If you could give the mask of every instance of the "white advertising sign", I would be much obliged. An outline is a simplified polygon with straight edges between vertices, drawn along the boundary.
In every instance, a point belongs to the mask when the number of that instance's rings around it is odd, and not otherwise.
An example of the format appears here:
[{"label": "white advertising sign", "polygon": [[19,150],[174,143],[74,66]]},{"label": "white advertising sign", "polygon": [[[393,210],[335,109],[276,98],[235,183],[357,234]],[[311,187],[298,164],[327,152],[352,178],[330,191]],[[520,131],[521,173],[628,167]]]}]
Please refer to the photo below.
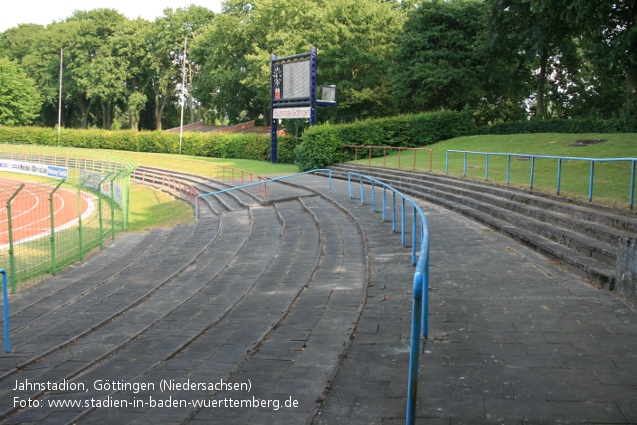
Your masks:
[{"label": "white advertising sign", "polygon": [[273,115],[273,119],[285,119],[306,118],[310,118],[311,114],[310,107],[294,107],[292,108],[274,108]]}]

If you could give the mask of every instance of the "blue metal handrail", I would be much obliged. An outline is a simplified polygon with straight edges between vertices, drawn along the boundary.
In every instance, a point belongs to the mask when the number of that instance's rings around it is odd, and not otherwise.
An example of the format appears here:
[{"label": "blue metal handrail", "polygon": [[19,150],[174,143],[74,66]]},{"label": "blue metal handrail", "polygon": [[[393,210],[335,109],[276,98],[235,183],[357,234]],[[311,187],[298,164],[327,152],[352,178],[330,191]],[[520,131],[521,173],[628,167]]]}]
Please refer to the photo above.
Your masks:
[{"label": "blue metal handrail", "polygon": [[0,269],[0,274],[2,274],[2,280],[3,302],[4,324],[5,346],[5,352],[8,353],[10,352],[9,320],[8,303],[7,277],[6,269]]},{"label": "blue metal handrail", "polygon": [[[420,334],[426,339],[428,335],[428,303],[429,281],[429,235],[426,217],[419,206],[409,198],[391,186],[371,177],[353,172],[348,172],[349,199],[353,198],[351,176],[358,176],[359,180],[361,204],[364,204],[363,178],[371,183],[372,192],[372,210],[376,212],[375,184],[383,187],[383,221],[386,221],[387,201],[387,190],[392,191],[392,231],[396,232],[396,195],[400,196],[402,201],[401,228],[401,244],[405,246],[405,202],[411,203],[413,209],[412,232],[412,265],[416,266],[413,281],[413,295],[410,355],[406,420],[407,425],[415,424],[420,345]],[[417,221],[417,213],[420,217],[421,225],[421,234],[420,255],[416,263]]]},{"label": "blue metal handrail", "polygon": [[213,192],[199,195],[195,197],[195,212],[196,222],[200,221],[199,220],[199,199],[204,197],[216,195],[226,193],[232,191],[250,187],[260,185],[264,185],[267,183],[281,180],[299,176],[312,173],[321,172],[328,172],[329,176],[329,187],[330,193],[332,190],[332,169],[316,169],[310,171],[283,176],[253,183],[236,186],[231,188]]},{"label": "blue metal handrail", "polygon": [[557,194],[560,193],[562,166],[562,160],[585,161],[590,161],[590,167],[588,200],[592,202],[593,193],[594,171],[594,164],[598,162],[616,162],[627,161],[631,162],[631,173],[630,186],[629,205],[632,210],[634,203],[635,179],[637,158],[594,158],[544,155],[507,153],[487,152],[480,152],[456,150],[446,150],[446,174],[449,174],[449,153],[464,153],[463,176],[467,174],[467,154],[485,155],[485,181],[488,181],[489,161],[489,156],[507,156],[507,164],[506,183],[510,184],[510,163],[511,157],[518,157],[531,158],[530,184],[530,188],[533,189],[534,178],[535,158],[545,159],[554,159],[558,160],[557,178]]}]

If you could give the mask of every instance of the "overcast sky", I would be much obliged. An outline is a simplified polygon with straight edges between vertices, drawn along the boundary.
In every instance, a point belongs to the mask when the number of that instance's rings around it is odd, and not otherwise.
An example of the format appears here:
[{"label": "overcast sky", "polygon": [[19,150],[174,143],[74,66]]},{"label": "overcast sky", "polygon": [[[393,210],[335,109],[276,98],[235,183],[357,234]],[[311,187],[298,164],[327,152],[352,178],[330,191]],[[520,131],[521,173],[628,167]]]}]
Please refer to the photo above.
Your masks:
[{"label": "overcast sky", "polygon": [[100,8],[112,8],[132,19],[139,17],[152,21],[158,16],[162,16],[162,11],[168,7],[175,9],[187,6],[194,3],[220,13],[222,0],[57,0],[5,0],[2,5],[0,12],[0,32],[23,23],[32,23],[46,25],[54,21],[63,20],[71,15],[74,10],[90,10]]}]

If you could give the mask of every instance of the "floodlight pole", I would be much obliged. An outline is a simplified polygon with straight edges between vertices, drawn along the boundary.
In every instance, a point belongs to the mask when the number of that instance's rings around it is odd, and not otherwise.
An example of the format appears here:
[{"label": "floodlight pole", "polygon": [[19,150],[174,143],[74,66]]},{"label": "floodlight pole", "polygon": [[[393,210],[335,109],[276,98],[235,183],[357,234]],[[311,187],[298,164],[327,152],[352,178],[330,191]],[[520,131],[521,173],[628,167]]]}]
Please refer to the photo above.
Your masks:
[{"label": "floodlight pole", "polygon": [[184,54],[182,70],[182,75],[181,106],[180,134],[179,151],[180,156],[182,152],[183,126],[183,122],[185,98],[185,72],[186,66],[187,44],[187,35],[184,41]]},{"label": "floodlight pole", "polygon": [[60,146],[61,126],[61,118],[62,110],[61,112],[62,104],[62,94],[63,60],[63,48],[61,48],[60,53],[60,60],[59,83],[59,93],[58,116],[58,147]]}]

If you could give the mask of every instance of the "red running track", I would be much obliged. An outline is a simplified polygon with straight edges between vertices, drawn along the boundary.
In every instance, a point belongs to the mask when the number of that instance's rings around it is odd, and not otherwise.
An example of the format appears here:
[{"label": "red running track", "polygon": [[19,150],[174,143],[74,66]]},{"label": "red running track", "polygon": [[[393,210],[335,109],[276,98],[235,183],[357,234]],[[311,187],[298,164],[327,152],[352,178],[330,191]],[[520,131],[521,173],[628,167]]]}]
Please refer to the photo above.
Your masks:
[{"label": "red running track", "polygon": [[[49,194],[55,187],[40,183],[24,182],[12,179],[0,178],[0,248],[6,248],[9,242],[8,229],[8,219],[7,202],[21,184],[25,185],[11,203],[13,238],[13,243],[18,243],[50,235],[51,228]],[[59,230],[72,226],[78,222],[78,192],[60,188],[53,194],[54,219],[55,229]],[[83,194],[81,200],[82,218],[86,217],[91,214],[94,209],[92,200],[89,195]]]}]

